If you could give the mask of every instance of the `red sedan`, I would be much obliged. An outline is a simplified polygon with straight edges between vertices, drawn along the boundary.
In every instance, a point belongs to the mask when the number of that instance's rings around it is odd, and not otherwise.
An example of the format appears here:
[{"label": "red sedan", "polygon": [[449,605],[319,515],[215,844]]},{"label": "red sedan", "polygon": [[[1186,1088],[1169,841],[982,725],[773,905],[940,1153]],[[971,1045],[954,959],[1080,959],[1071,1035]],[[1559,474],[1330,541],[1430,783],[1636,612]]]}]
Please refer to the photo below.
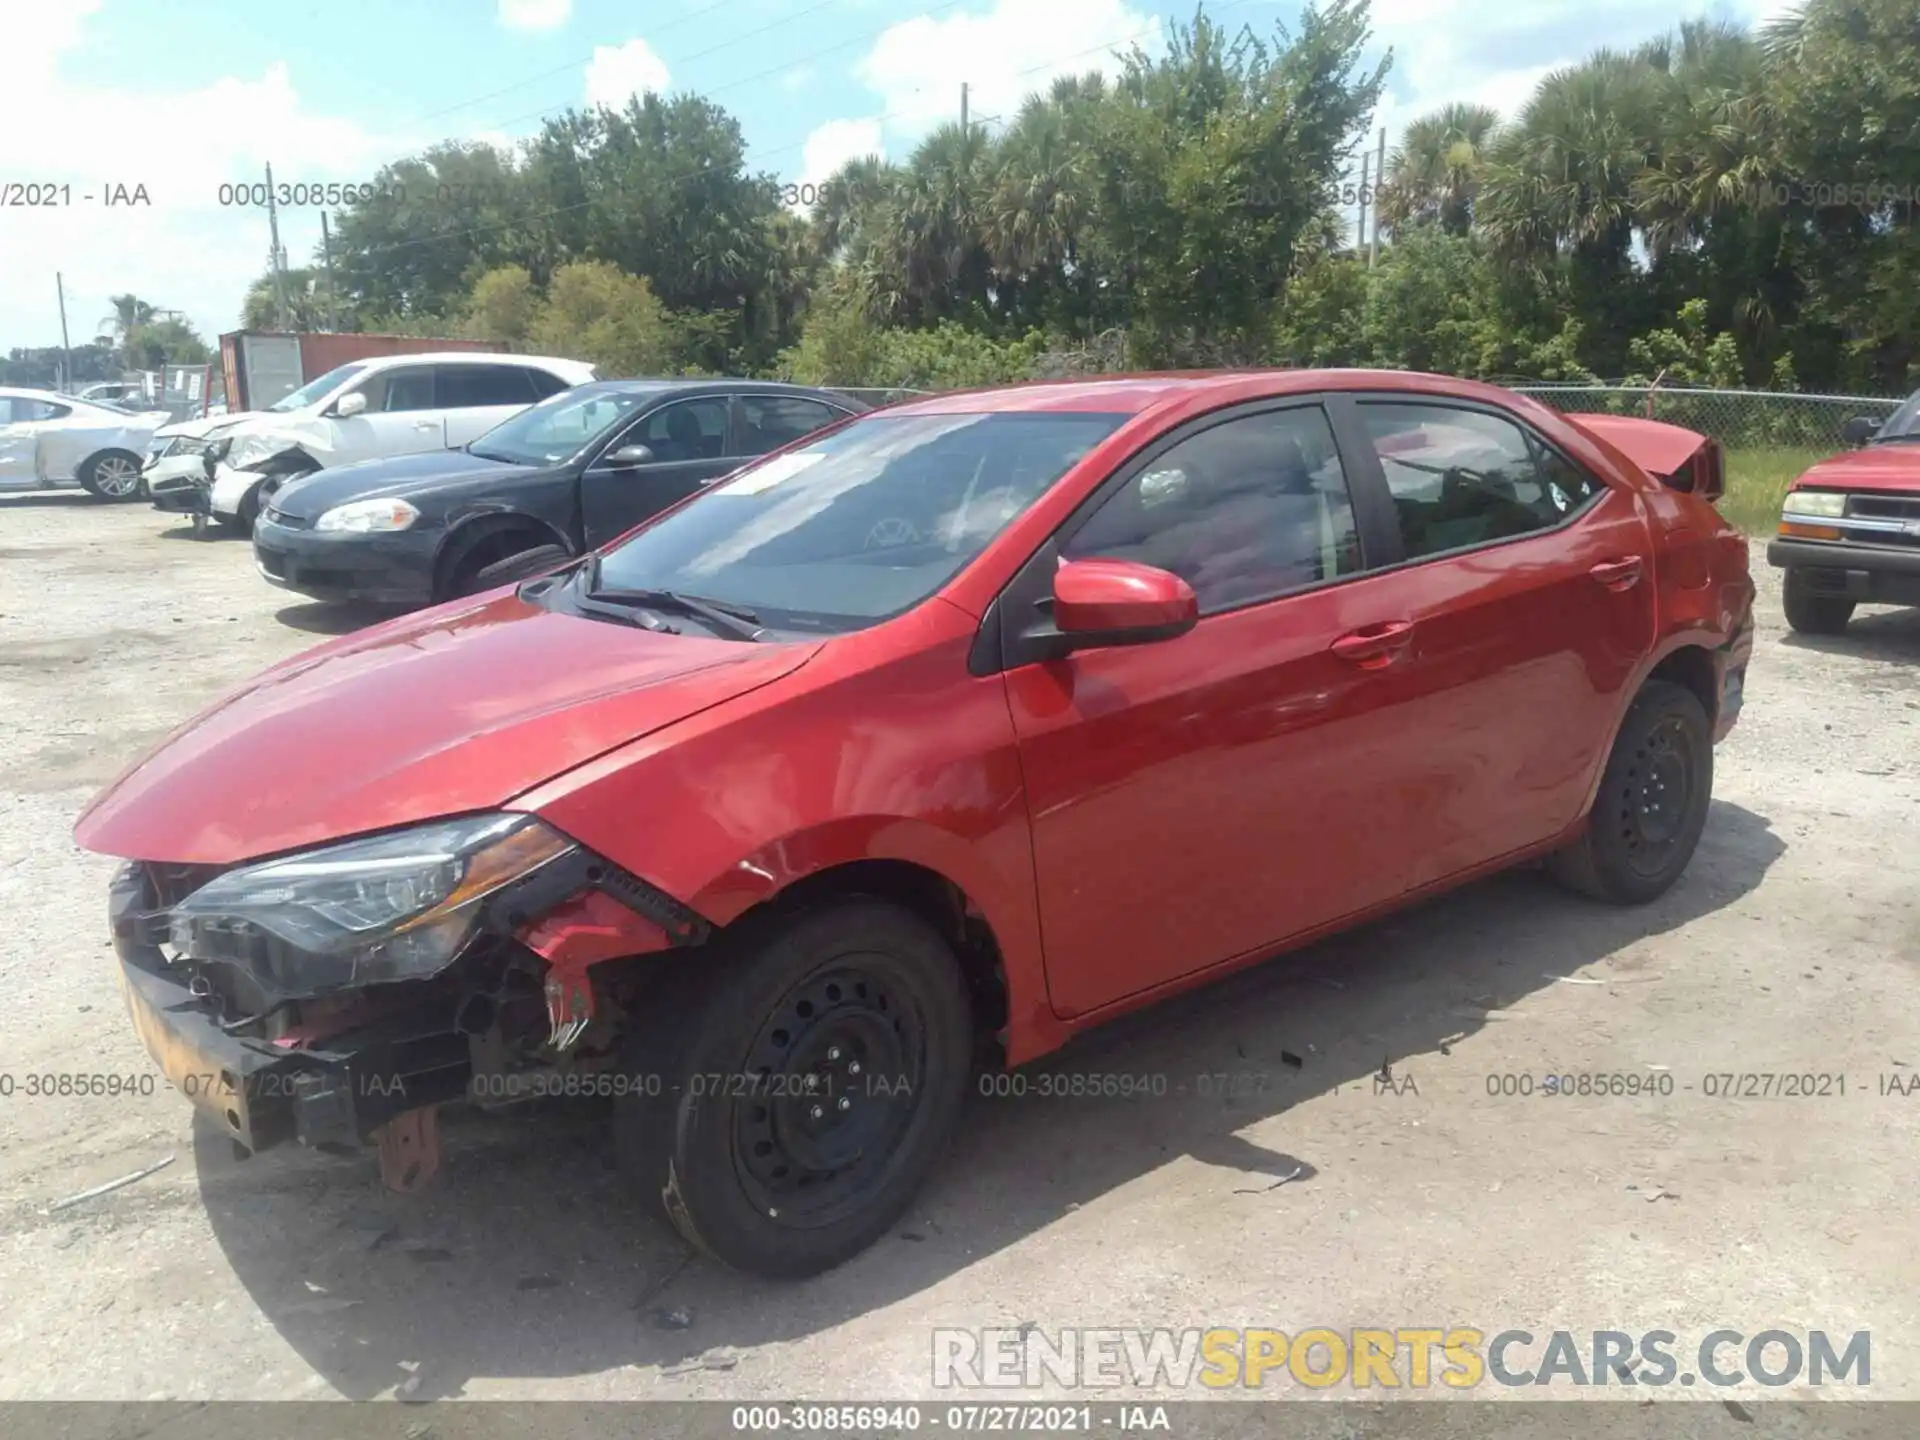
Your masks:
[{"label": "red sedan", "polygon": [[1420,374],[1331,371],[1125,378],[940,396],[859,417],[768,457],[564,570],[322,644],[228,695],[137,763],[81,816],[81,844],[128,860],[112,886],[112,925],[134,1021],[169,1078],[247,1149],[284,1141],[376,1143],[389,1185],[419,1185],[437,1162],[436,1106],[556,1095],[610,1095],[622,1160],[690,1241],[748,1271],[803,1276],[845,1260],[892,1224],[938,1159],[980,1062],[1019,1066],[1117,1014],[1470,879],[1536,857],[1581,891],[1626,904],[1660,896],[1686,867],[1708,815],[1715,743],[1735,722],[1752,639],[1746,543],[1715,511],[1720,456],[1710,440],[1649,421],[1572,420],[1499,388]]}]

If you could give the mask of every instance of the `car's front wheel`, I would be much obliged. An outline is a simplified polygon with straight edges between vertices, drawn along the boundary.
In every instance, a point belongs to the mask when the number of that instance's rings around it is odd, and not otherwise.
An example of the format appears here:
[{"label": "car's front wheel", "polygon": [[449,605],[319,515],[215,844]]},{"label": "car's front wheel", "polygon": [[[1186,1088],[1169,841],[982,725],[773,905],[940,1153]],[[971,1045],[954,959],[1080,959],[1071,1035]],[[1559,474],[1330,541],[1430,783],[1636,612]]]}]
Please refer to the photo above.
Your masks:
[{"label": "car's front wheel", "polygon": [[1618,905],[1651,902],[1670,888],[1687,866],[1704,828],[1711,799],[1713,772],[1713,728],[1699,697],[1682,685],[1652,679],[1633,701],[1616,737],[1583,835],[1550,858],[1549,868],[1563,883],[1586,894]]},{"label": "car's front wheel", "polygon": [[1837,635],[1844,632],[1855,609],[1855,602],[1847,598],[1815,594],[1810,590],[1802,573],[1790,568],[1785,575],[1783,585],[1783,607],[1789,626],[1797,632],[1820,635]]},{"label": "car's front wheel", "polygon": [[857,898],[796,914],[718,942],[729,954],[668,957],[665,989],[644,998],[624,1055],[633,1084],[617,1108],[615,1142],[621,1163],[690,1243],[738,1269],[773,1278],[803,1278],[831,1268],[868,1246],[896,1221],[937,1161],[957,1120],[971,1072],[972,1031],[968,992],[950,946],[924,919],[886,900]]}]

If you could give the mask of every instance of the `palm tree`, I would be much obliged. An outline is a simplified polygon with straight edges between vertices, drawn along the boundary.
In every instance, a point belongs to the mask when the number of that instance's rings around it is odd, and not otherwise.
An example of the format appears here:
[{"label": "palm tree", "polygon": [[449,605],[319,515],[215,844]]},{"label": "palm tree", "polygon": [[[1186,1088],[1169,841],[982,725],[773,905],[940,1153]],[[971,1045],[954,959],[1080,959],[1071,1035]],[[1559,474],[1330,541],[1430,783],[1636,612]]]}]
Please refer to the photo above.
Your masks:
[{"label": "palm tree", "polygon": [[1498,249],[1509,254],[1533,256],[1567,250],[1625,257],[1636,225],[1636,185],[1659,157],[1660,92],[1654,79],[1658,73],[1644,58],[1602,50],[1581,64],[1556,71],[1543,80],[1517,120],[1494,134],[1474,207],[1477,217]]},{"label": "palm tree", "polygon": [[1412,122],[1390,159],[1388,177],[1379,200],[1381,222],[1390,229],[1416,223],[1437,223],[1446,234],[1465,235],[1470,228],[1487,150],[1500,122],[1498,112],[1489,106],[1452,102],[1437,112]]},{"label": "palm tree", "polygon": [[915,150],[888,210],[878,256],[897,276],[896,308],[909,317],[952,318],[972,306],[988,307],[995,270],[983,237],[994,177],[994,141],[982,128],[949,124],[935,131]]},{"label": "palm tree", "polygon": [[1771,99],[1764,48],[1736,26],[1713,22],[1687,22],[1675,42],[1666,42],[1658,87],[1660,152],[1636,186],[1636,206],[1651,250],[1657,257],[1677,246],[1698,241],[1712,225],[1736,218],[1770,195],[1779,151],[1779,114]]},{"label": "palm tree", "polygon": [[115,313],[97,323],[102,329],[98,342],[118,351],[121,365],[131,368],[132,360],[131,341],[136,331],[152,321],[156,312],[156,307],[132,294],[128,293],[109,297]]},{"label": "palm tree", "polygon": [[878,212],[892,196],[900,181],[900,172],[878,155],[869,154],[844,161],[821,186],[819,197],[810,214],[819,255],[826,260],[839,259],[876,236]]}]

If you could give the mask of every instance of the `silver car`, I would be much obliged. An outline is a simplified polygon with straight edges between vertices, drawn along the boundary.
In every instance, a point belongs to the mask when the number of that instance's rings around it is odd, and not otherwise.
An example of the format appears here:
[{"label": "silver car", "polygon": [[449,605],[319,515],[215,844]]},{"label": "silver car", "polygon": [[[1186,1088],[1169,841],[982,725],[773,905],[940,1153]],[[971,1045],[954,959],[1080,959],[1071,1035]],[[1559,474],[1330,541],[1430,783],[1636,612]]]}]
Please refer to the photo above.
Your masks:
[{"label": "silver car", "polygon": [[141,468],[155,430],[171,419],[165,411],[136,412],[115,405],[42,390],[0,387],[0,491],[75,484],[101,500],[124,501],[138,498],[144,489]]}]

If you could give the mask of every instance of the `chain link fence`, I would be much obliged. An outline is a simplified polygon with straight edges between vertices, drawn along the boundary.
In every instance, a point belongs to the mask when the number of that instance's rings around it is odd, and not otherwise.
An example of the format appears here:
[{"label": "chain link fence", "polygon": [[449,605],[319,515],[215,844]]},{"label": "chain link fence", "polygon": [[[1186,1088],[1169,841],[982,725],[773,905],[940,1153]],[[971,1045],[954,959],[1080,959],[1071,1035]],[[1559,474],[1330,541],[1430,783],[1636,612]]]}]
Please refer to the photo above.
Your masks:
[{"label": "chain link fence", "polygon": [[1664,421],[1708,435],[1730,452],[1760,448],[1835,451],[1846,447],[1842,429],[1849,418],[1863,415],[1885,420],[1903,401],[1892,398],[1661,386],[1542,384],[1514,383],[1507,387],[1564,412],[1632,415]]}]

